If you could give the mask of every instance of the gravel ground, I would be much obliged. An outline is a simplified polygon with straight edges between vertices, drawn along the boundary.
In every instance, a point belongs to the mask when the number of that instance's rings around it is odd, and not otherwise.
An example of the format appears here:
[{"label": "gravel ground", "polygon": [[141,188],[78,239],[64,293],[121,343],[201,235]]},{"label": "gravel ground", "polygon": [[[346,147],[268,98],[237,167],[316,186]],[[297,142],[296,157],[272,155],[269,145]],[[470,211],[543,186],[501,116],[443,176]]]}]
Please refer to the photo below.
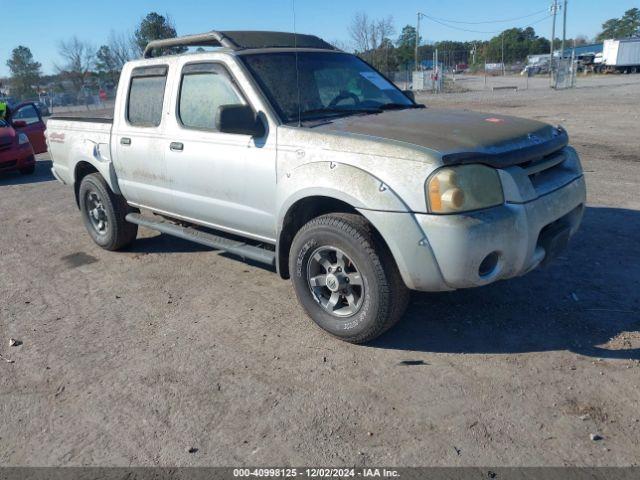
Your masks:
[{"label": "gravel ground", "polygon": [[[369,346],[354,346],[332,339],[313,326],[295,300],[292,287],[272,272],[146,229],[131,250],[115,254],[100,250],[85,233],[70,190],[52,180],[49,159],[42,155],[35,176],[6,175],[0,179],[0,459],[2,465],[370,465],[416,466],[421,465],[637,465],[640,457],[640,194],[639,118],[640,76],[618,76],[584,80],[576,90],[481,91],[421,98],[430,105],[506,113],[564,124],[583,158],[589,190],[589,204],[582,229],[569,248],[552,266],[520,278],[479,289],[440,294],[415,293],[405,318],[393,331]],[[602,435],[602,440],[591,441],[590,434]],[[9,347],[10,337],[23,343]]]}]

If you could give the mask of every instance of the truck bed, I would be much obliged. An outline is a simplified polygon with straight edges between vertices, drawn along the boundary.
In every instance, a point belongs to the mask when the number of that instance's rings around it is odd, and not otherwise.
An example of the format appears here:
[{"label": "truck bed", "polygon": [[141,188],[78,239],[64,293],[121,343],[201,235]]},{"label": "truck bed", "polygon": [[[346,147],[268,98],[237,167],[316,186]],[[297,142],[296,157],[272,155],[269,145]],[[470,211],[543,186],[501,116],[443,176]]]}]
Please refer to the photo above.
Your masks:
[{"label": "truck bed", "polygon": [[47,123],[47,141],[53,164],[54,173],[59,180],[68,184],[73,182],[75,167],[79,161],[90,161],[99,166],[104,165],[107,169],[110,162],[110,141],[113,119],[103,116],[76,115],[72,116],[60,116],[50,117]]},{"label": "truck bed", "polygon": [[87,111],[80,111],[65,113],[55,113],[48,119],[61,120],[69,120],[86,122],[113,123],[113,108]]}]

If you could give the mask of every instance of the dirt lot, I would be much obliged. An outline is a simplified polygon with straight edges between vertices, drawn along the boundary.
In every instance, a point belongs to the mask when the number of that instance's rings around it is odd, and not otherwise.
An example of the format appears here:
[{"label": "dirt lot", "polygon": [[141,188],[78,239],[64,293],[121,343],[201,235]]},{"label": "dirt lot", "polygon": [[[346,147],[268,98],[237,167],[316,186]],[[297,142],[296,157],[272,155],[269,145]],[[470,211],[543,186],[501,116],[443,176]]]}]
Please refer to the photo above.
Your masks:
[{"label": "dirt lot", "polygon": [[[331,339],[314,327],[295,301],[292,286],[269,271],[166,236],[144,231],[132,250],[113,254],[96,248],[84,230],[70,190],[52,180],[46,155],[40,160],[35,177],[11,175],[0,178],[0,355],[0,380],[0,465],[397,465],[638,465],[640,454],[640,75],[582,81],[577,90],[558,92],[540,88],[516,92],[474,92],[423,98],[429,105],[515,114],[565,125],[584,161],[590,200],[582,230],[556,264],[522,278],[479,289],[442,294],[414,294],[410,310],[396,329],[370,346],[353,346]],[[10,336],[24,343],[9,348]],[[590,433],[602,435],[601,441],[590,441]]]}]

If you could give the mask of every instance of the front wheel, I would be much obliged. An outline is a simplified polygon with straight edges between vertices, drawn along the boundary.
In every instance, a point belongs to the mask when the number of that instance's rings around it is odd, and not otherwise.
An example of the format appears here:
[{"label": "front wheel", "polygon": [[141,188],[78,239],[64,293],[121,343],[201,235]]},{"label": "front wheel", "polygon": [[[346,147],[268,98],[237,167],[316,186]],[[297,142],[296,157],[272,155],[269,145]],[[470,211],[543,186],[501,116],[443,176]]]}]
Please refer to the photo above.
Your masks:
[{"label": "front wheel", "polygon": [[351,343],[364,343],[374,339],[393,326],[401,317],[408,303],[409,293],[401,278],[392,256],[372,231],[370,226],[364,218],[353,214],[327,214],[314,219],[301,228],[292,244],[290,258],[290,270],[295,291],[300,303],[316,324],[329,333]]},{"label": "front wheel", "polygon": [[79,197],[80,208],[85,226],[95,243],[107,250],[118,250],[132,243],[136,239],[138,226],[125,220],[126,215],[131,211],[124,198],[113,193],[103,178],[98,172],[86,176],[82,179],[79,190]]}]

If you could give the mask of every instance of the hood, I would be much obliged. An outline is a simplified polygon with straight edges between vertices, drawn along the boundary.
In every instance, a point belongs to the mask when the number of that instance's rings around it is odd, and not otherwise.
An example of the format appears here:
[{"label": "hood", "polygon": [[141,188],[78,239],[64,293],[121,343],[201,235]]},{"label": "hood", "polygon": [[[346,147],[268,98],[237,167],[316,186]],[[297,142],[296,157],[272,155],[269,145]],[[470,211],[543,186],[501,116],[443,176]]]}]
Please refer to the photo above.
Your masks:
[{"label": "hood", "polygon": [[516,117],[459,110],[443,110],[424,108],[406,110],[388,111],[378,114],[353,116],[341,118],[313,127],[313,130],[336,134],[343,133],[356,134],[402,142],[434,150],[440,153],[444,164],[468,163],[484,163],[497,167],[504,167],[540,158],[562,148],[568,144],[568,138],[565,130],[540,122]]}]

